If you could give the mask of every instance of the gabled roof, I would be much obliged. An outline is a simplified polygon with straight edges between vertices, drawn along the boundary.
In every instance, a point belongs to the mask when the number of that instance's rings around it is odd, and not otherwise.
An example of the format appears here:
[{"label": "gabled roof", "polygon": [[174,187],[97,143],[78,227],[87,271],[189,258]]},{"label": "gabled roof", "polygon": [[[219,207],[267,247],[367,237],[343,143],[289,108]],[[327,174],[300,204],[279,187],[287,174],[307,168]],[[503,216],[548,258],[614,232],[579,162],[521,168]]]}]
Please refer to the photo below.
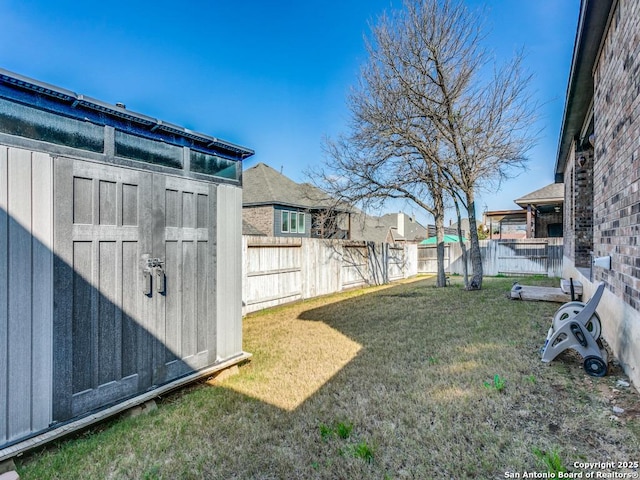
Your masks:
[{"label": "gabled roof", "polygon": [[529,204],[536,205],[543,205],[548,204],[563,203],[564,199],[564,183],[553,183],[515,200],[515,203],[524,208]]},{"label": "gabled roof", "polygon": [[310,209],[335,207],[336,201],[319,189],[307,183],[299,184],[264,163],[259,163],[243,172],[243,206],[277,205],[306,208]]},{"label": "gabled roof", "polygon": [[[391,241],[395,242],[408,241],[414,241],[417,239],[424,239],[427,235],[427,229],[414,219],[408,215],[402,212],[398,213],[390,213],[379,216],[371,216],[360,211],[352,216],[352,226],[351,235],[353,240],[359,240],[372,241],[380,243]],[[404,227],[404,236],[398,230],[398,218],[401,214],[405,218]]]},{"label": "gabled roof", "polygon": [[566,163],[572,141],[581,135],[581,131],[589,110],[593,97],[594,86],[593,81],[593,68],[597,57],[613,3],[613,0],[582,0],[575,41],[571,68],[568,82],[566,98],[555,169],[556,180],[562,181]]}]

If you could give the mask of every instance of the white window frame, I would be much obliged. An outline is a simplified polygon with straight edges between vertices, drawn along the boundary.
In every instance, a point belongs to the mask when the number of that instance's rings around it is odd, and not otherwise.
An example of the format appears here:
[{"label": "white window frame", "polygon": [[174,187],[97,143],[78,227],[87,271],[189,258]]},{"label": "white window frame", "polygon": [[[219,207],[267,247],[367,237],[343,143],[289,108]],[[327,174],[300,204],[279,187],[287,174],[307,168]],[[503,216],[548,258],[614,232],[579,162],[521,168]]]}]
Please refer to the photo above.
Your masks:
[{"label": "white window frame", "polygon": [[[281,233],[298,234],[306,234],[306,214],[302,212],[287,210],[281,210]],[[295,222],[295,228],[292,228],[292,217]],[[285,221],[285,215],[287,220]]]}]

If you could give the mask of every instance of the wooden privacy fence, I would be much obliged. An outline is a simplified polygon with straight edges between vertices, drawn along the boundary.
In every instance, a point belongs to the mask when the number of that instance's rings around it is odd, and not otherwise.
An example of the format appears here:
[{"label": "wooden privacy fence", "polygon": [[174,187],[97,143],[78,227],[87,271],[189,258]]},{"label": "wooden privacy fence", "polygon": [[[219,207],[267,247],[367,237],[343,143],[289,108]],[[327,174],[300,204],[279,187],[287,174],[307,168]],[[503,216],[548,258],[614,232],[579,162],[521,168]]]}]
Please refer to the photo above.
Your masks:
[{"label": "wooden privacy fence", "polygon": [[[539,238],[537,239],[493,240],[480,240],[480,246],[483,263],[483,274],[489,276],[502,275],[546,275],[550,277],[562,277],[563,243],[563,238]],[[445,246],[445,269],[448,273],[457,274],[463,274],[462,250],[459,243],[450,243]],[[418,249],[418,273],[437,273],[436,246],[432,245],[424,246],[420,245]],[[470,242],[466,242],[467,250]]]},{"label": "wooden privacy fence", "polygon": [[359,242],[302,238],[243,236],[243,314],[296,300],[305,299],[366,285],[376,285],[417,275],[417,245],[399,246],[369,242]]},{"label": "wooden privacy fence", "polygon": [[[437,273],[436,246],[397,245],[322,239],[243,236],[243,314],[301,299],[306,299],[366,285],[378,285],[424,273]],[[499,240],[480,240],[484,274],[490,276],[503,275],[526,275],[539,274],[560,278],[562,271],[563,244],[561,238],[543,239]],[[458,242],[445,245],[445,270],[452,274],[463,274],[462,251]]]}]

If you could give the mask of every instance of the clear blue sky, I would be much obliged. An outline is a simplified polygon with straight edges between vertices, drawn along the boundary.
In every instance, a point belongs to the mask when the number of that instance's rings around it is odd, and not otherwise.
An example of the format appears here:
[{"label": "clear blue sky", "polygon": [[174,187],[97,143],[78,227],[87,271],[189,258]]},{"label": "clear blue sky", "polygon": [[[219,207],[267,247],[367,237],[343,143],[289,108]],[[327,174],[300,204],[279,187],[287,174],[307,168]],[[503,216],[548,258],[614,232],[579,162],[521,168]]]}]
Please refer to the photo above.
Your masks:
[{"label": "clear blue sky", "polygon": [[[302,170],[322,160],[321,141],[324,135],[334,135],[346,129],[348,114],[345,102],[347,92],[356,80],[359,66],[365,59],[363,36],[369,32],[369,23],[385,9],[402,4],[400,0],[212,0],[172,1],[124,0],[98,1],[0,0],[0,67],[110,103],[123,102],[129,109],[254,149],[257,154],[245,162],[245,168],[264,161],[296,181],[306,181]],[[507,183],[498,191],[484,193],[477,204],[479,216],[485,205],[491,210],[518,208],[512,200],[553,182],[553,172],[580,0],[466,0],[471,9],[486,6],[487,46],[495,52],[497,61],[510,56],[523,46],[527,54],[527,68],[535,75],[533,89],[542,104],[540,127],[544,129],[538,146],[532,152],[528,171]]]}]

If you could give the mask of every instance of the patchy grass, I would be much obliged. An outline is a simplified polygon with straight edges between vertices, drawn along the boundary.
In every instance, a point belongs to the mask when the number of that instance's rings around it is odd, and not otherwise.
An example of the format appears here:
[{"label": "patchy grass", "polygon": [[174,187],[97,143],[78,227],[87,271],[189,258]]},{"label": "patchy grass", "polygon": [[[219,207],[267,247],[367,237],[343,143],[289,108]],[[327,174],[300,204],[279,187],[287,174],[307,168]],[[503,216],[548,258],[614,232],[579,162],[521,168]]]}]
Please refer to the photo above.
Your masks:
[{"label": "patchy grass", "polygon": [[[55,478],[170,479],[230,478],[245,479],[314,478],[505,478],[505,472],[578,471],[573,462],[635,461],[640,450],[640,411],[636,392],[614,387],[622,372],[615,366],[607,378],[587,377],[576,354],[564,354],[549,365],[541,364],[539,354],[557,304],[513,301],[506,298],[513,279],[485,279],[483,291],[465,292],[455,278],[452,287],[437,290],[430,279],[384,288],[366,289],[300,303],[248,316],[244,321],[245,349],[255,355],[239,374],[220,383],[201,383],[163,399],[159,409],[144,417],[116,420],[17,461],[22,480]],[[522,283],[554,286],[558,280],[537,278]],[[626,409],[624,413],[612,418],[613,404]]]}]

